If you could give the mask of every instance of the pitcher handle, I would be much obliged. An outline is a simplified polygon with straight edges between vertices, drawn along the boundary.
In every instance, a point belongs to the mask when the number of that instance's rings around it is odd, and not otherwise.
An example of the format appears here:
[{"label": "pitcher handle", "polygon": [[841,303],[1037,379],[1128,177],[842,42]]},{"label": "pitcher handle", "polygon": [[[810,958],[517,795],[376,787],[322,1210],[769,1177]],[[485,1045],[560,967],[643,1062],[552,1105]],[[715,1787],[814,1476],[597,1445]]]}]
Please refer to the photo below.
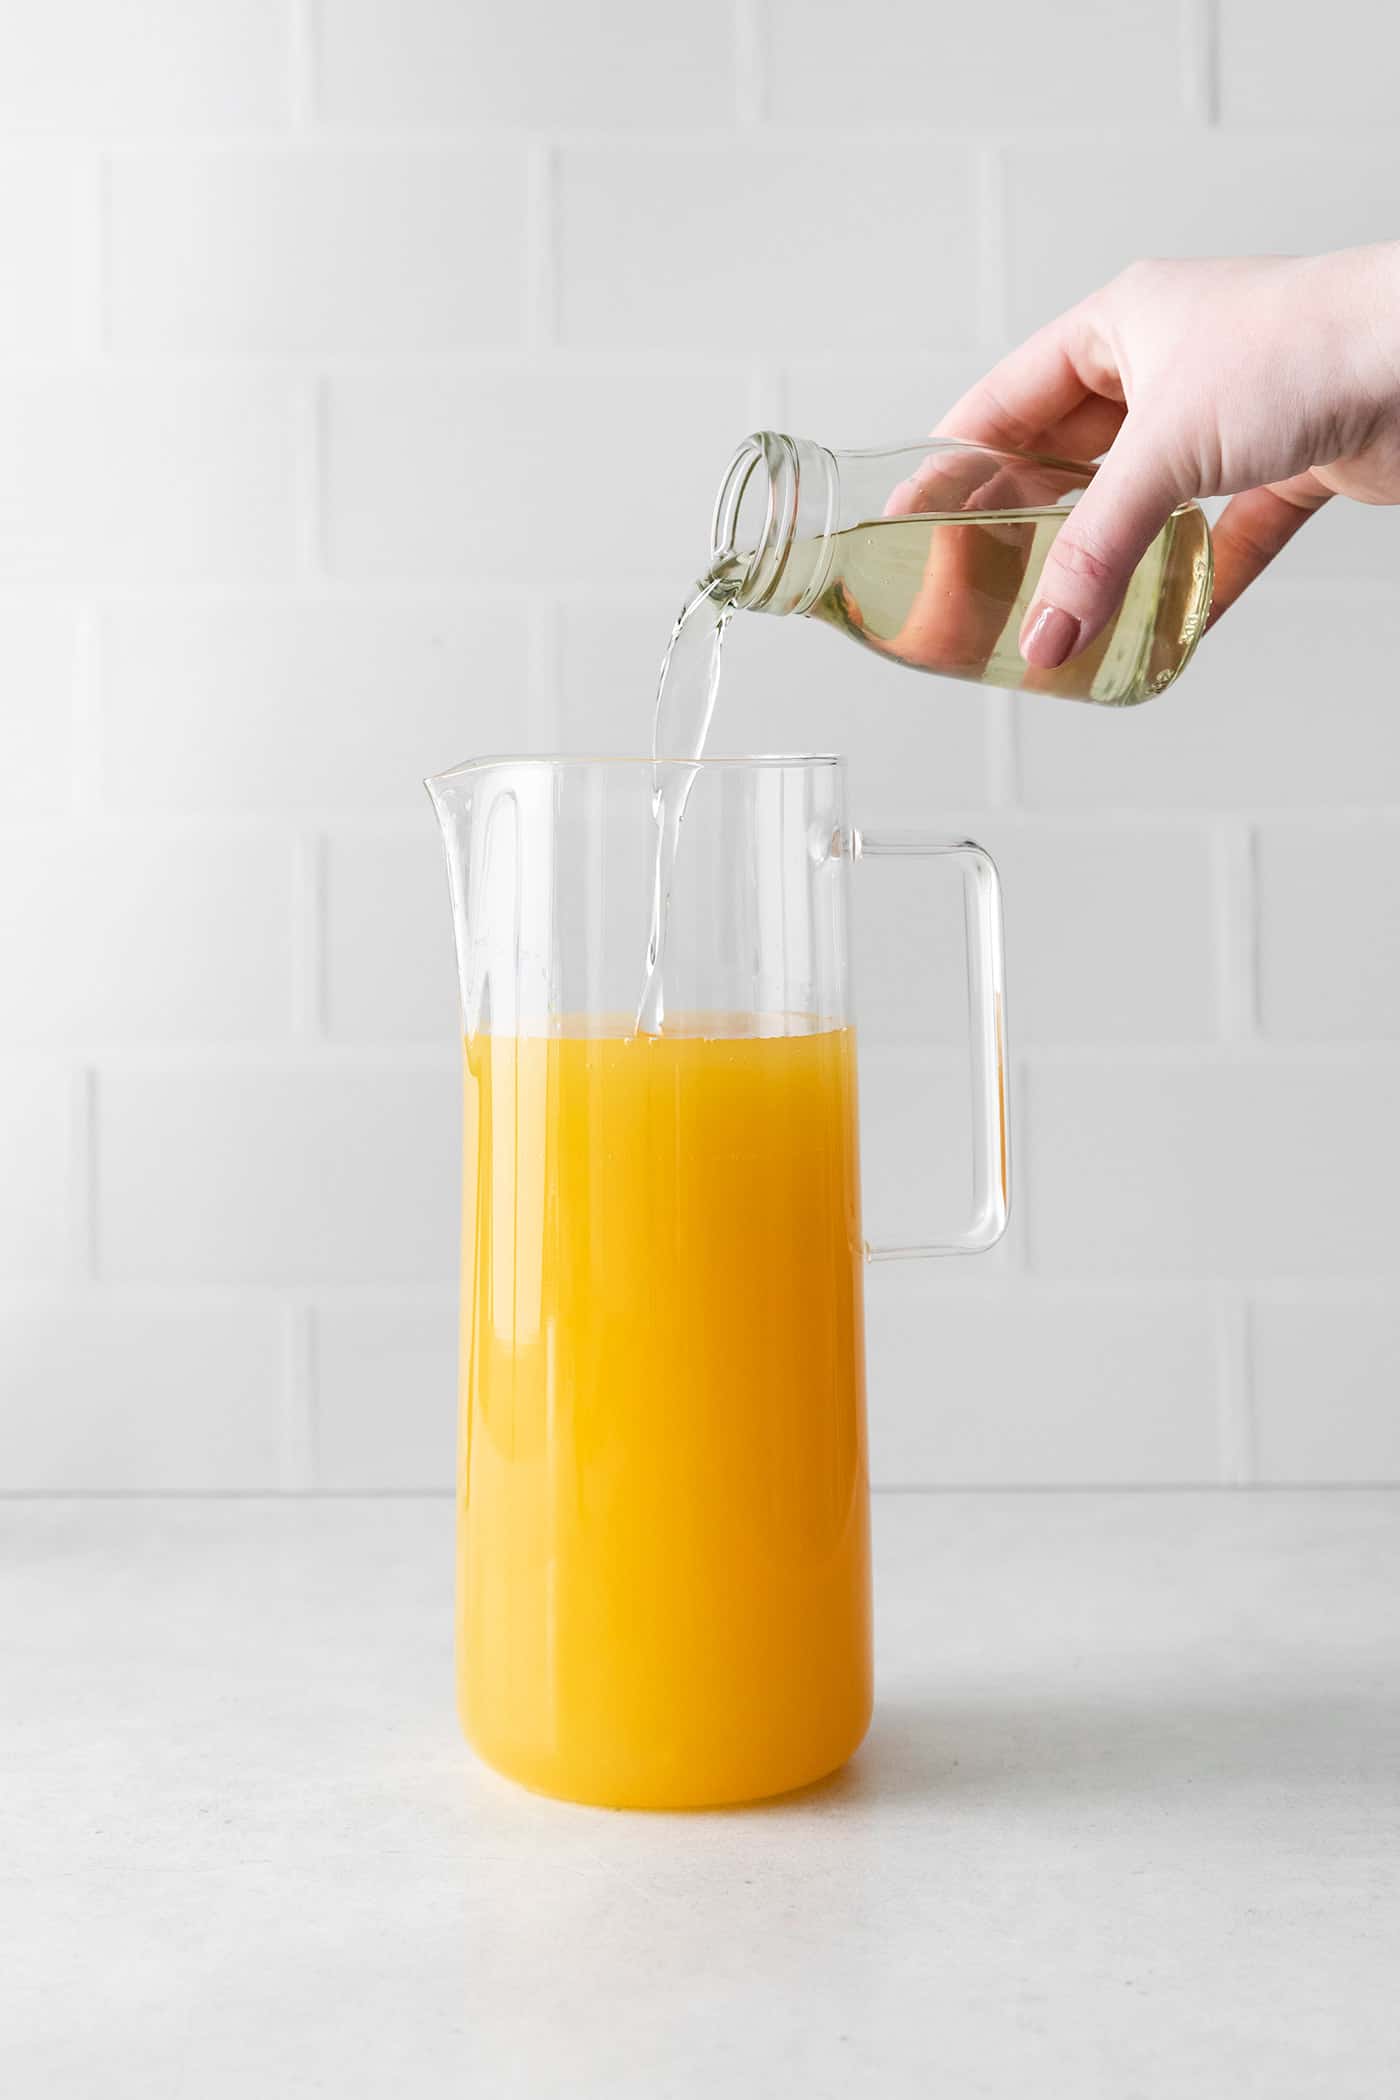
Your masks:
[{"label": "pitcher handle", "polygon": [[1009,1216],[1009,1111],[1006,1048],[1005,972],[1001,886],[995,865],[984,849],[972,842],[950,843],[919,835],[871,835],[854,832],[852,842],[854,861],[872,857],[953,858],[962,864],[969,986],[969,1041],[974,1129],[972,1222],[963,1233],[947,1241],[918,1244],[865,1244],[868,1261],[928,1258],[988,1249],[1003,1235]]}]

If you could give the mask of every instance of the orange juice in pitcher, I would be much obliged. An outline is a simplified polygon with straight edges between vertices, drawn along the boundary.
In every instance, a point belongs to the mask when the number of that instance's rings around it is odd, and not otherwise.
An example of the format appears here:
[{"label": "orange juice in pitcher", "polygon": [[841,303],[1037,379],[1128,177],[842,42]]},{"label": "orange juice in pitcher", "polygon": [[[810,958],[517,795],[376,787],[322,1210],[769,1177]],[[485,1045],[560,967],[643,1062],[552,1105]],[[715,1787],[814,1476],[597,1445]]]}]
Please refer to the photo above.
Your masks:
[{"label": "orange juice in pitcher", "polygon": [[864,1734],[870,1708],[868,1536],[853,1032],[722,1035],[683,1022],[665,1035],[477,1036],[467,1050],[459,1697],[466,1732],[491,1763],[550,1793],[622,1803],[703,1804],[776,1792],[844,1761]]}]

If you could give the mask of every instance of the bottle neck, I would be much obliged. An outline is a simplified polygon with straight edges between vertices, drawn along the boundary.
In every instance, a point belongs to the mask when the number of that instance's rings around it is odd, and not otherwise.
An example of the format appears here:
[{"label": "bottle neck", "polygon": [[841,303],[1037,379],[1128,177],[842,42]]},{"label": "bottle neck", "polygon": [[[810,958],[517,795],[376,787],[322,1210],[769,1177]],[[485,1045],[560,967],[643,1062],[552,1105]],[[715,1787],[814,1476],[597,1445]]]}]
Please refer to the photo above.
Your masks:
[{"label": "bottle neck", "polygon": [[[712,568],[734,564],[739,580],[734,602],[742,609],[782,614],[807,612],[825,584],[839,512],[839,471],[836,458],[825,446],[766,430],[744,440],[728,466],[717,495],[712,526]],[[790,559],[799,545],[804,552],[798,561]]]}]

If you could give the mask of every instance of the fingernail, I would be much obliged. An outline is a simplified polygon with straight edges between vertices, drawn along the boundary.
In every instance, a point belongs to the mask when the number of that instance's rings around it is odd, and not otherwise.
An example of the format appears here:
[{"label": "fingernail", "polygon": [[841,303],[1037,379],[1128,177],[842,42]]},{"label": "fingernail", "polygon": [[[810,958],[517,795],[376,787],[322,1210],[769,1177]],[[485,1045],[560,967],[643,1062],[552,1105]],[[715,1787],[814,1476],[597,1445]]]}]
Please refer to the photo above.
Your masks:
[{"label": "fingernail", "polygon": [[1036,668],[1053,669],[1063,664],[1074,650],[1080,631],[1080,622],[1062,609],[1039,600],[1031,609],[1022,625],[1020,647],[1024,660]]}]

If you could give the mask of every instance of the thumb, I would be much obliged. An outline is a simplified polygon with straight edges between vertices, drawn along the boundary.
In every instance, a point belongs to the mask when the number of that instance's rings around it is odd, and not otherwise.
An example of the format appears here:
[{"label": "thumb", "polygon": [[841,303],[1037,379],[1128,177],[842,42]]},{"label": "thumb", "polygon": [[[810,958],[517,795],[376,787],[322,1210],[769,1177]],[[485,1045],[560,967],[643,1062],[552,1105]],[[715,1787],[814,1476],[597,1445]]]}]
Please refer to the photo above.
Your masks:
[{"label": "thumb", "polygon": [[1133,571],[1177,504],[1190,492],[1182,489],[1171,471],[1165,446],[1150,428],[1136,425],[1130,415],[1098,470],[1054,540],[1021,627],[1019,643],[1024,659],[1036,668],[1054,669],[1093,640],[1119,607]]}]

